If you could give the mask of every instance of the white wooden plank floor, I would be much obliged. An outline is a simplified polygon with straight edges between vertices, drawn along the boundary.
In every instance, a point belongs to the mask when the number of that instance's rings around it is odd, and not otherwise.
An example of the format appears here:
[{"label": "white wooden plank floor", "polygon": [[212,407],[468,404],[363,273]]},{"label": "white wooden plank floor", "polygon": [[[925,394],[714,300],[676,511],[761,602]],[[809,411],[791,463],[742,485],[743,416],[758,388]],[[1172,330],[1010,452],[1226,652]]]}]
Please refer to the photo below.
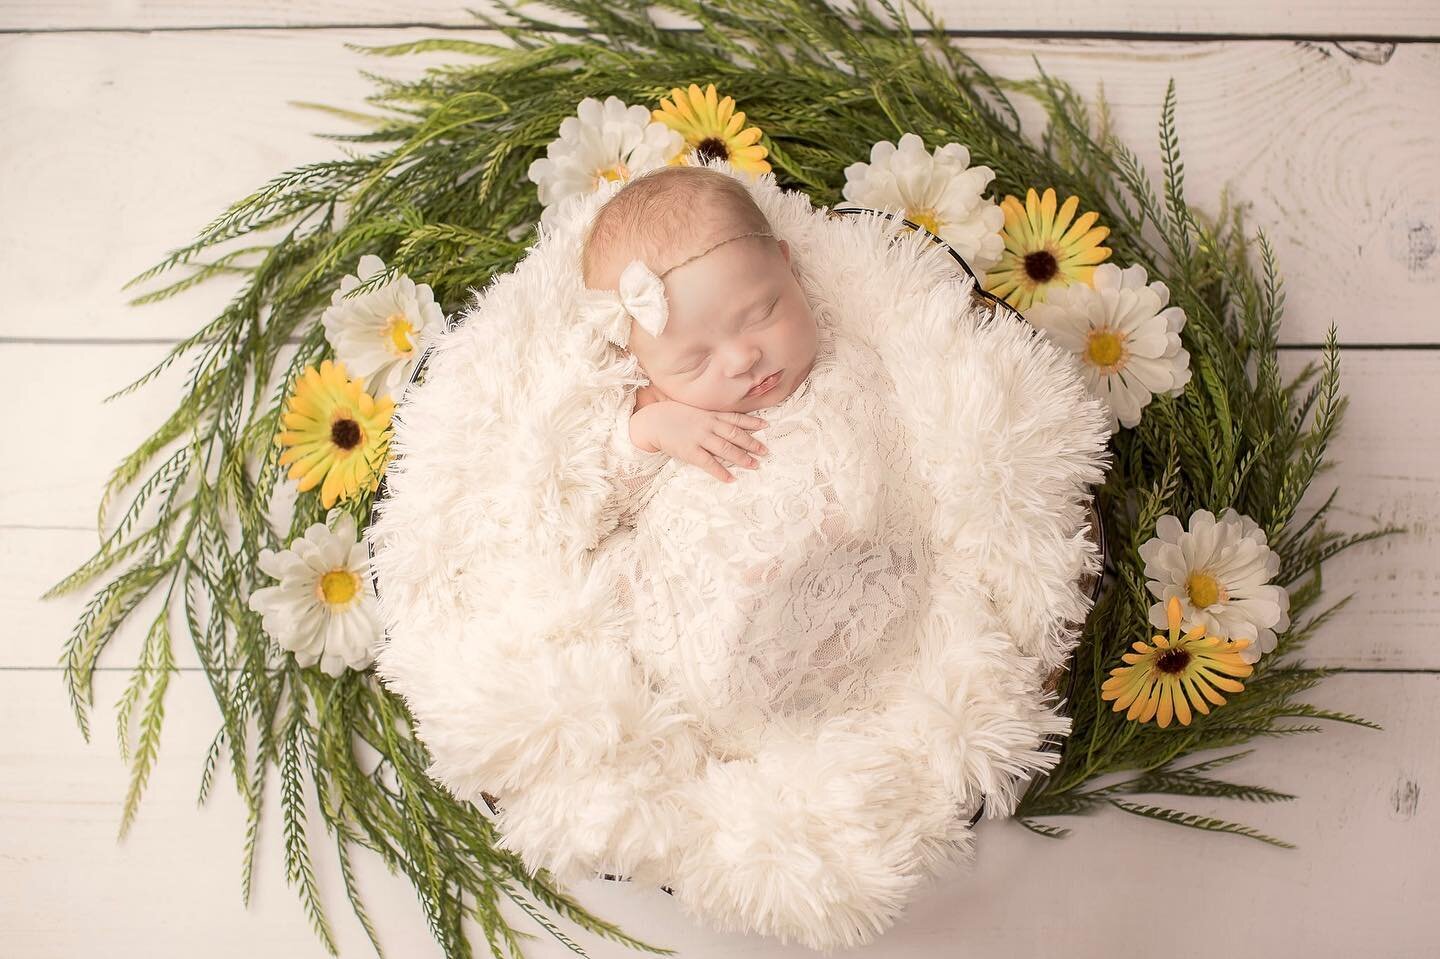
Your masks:
[{"label": "white wooden plank floor", "polygon": [[[1307,699],[1382,723],[1383,732],[1330,723],[1321,734],[1261,742],[1228,776],[1296,793],[1297,801],[1263,806],[1195,800],[1182,808],[1247,823],[1299,846],[1292,851],[1113,814],[1065,821],[1075,835],[1050,842],[1010,822],[981,824],[976,869],[931,886],[865,955],[996,957],[1162,951],[1178,956],[1440,956],[1440,919],[1432,905],[1440,882],[1440,711],[1440,563],[1440,332],[1440,7],[1422,0],[1388,0],[1357,12],[1346,2],[1066,3],[1026,0],[987,9],[947,0],[932,5],[985,68],[1011,78],[1033,75],[1032,56],[1090,98],[1102,83],[1121,137],[1158,172],[1158,121],[1167,78],[1175,77],[1188,196],[1208,208],[1225,184],[1273,240],[1288,293],[1282,367],[1290,375],[1315,356],[1330,322],[1338,324],[1349,416],[1307,503],[1314,507],[1338,484],[1335,521],[1356,530],[1400,522],[1413,532],[1356,548],[1327,564],[1326,602],[1357,594],[1310,645],[1311,662],[1360,670],[1329,679]],[[144,2],[0,3],[0,276],[10,304],[0,315],[0,378],[19,400],[0,473],[0,907],[0,957],[324,955],[283,869],[275,794],[269,798],[251,908],[239,904],[244,812],[223,773],[206,808],[195,808],[202,759],[219,719],[193,652],[181,641],[158,764],[130,836],[115,842],[128,775],[113,739],[114,707],[138,652],[139,629],[123,631],[101,664],[91,745],[75,729],[56,660],[86,595],[42,603],[37,596],[94,550],[96,498],[112,466],[175,405],[180,378],[173,370],[134,395],[100,406],[223,306],[236,287],[217,282],[156,306],[129,308],[120,285],[182,243],[228,204],[284,169],[340,153],[311,134],[342,130],[336,120],[289,105],[300,99],[366,110],[363,69],[408,78],[444,56],[381,60],[344,48],[445,34],[488,38],[457,4]],[[661,891],[596,880],[574,890],[586,907],[640,937],[690,956],[807,956],[807,949],[700,929]],[[411,888],[357,850],[360,883],[389,956],[438,956]],[[317,815],[316,869],[343,956],[372,952],[349,909]],[[512,907],[515,927],[536,932],[529,957],[570,954]],[[617,957],[631,952],[575,930],[592,956]],[[1028,132],[1040,130],[1041,112],[1017,98]]]}]

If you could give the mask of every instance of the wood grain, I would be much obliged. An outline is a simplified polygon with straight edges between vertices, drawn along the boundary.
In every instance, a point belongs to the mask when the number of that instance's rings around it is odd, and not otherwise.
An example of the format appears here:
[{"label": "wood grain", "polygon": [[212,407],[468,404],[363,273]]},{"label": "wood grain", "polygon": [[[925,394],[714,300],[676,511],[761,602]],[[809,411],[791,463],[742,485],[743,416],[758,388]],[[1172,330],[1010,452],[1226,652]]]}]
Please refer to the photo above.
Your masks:
[{"label": "wood grain", "polygon": [[[1356,6],[1335,0],[1298,4],[1292,2],[1248,3],[1243,0],[1218,0],[1202,5],[1171,1],[1113,0],[1091,4],[1064,3],[1059,0],[1025,0],[1003,5],[981,5],[958,0],[933,0],[927,5],[948,30],[967,33],[1126,35],[1265,36],[1269,35],[1368,38],[1433,39],[1440,31],[1440,13],[1430,4],[1391,0],[1366,6],[1362,15]],[[0,30],[211,30],[264,27],[349,28],[422,24],[431,27],[470,27],[480,22],[466,10],[477,10],[503,18],[500,5],[485,0],[456,4],[427,0],[412,0],[403,5],[351,0],[295,5],[277,1],[232,3],[219,0],[150,2],[87,0],[15,0],[0,10]],[[541,3],[527,3],[520,12],[547,21],[575,27],[580,21]],[[665,28],[692,28],[694,20],[660,9],[654,17]],[[925,26],[924,18],[911,9],[906,20],[917,30]],[[880,4],[869,4],[884,17]]]},{"label": "wood grain", "polygon": [[[1061,938],[1070,957],[1113,957],[1116,936],[1134,910],[1152,903],[1162,882],[1177,896],[1246,897],[1225,911],[1177,906],[1165,910],[1166,953],[1175,956],[1370,956],[1411,959],[1427,956],[1440,928],[1427,903],[1440,877],[1440,860],[1422,853],[1440,844],[1440,783],[1431,746],[1440,732],[1440,678],[1433,674],[1333,676],[1302,698],[1316,705],[1362,715],[1385,730],[1326,723],[1323,732],[1260,745],[1252,755],[1225,766],[1218,778],[1280,789],[1298,798],[1270,804],[1159,796],[1134,798],[1245,824],[1299,847],[1293,850],[1146,820],[1112,808],[1098,815],[1047,820],[1074,831],[1064,841],[1041,838],[1013,821],[980,820],[975,868],[927,884],[895,927],[858,955],[900,959],[1050,955]],[[81,740],[53,672],[0,669],[0,722],[15,732],[0,748],[8,779],[0,803],[5,829],[0,925],[7,931],[5,955],[37,959],[90,955],[252,957],[258,951],[293,958],[324,955],[296,895],[284,882],[277,777],[270,776],[250,910],[240,904],[240,874],[246,816],[226,766],[218,773],[208,805],[196,808],[202,763],[220,720],[203,675],[183,673],[172,678],[161,754],[131,833],[115,842],[129,773],[115,751],[113,710],[128,677],[113,671],[99,675],[91,745]],[[639,937],[688,957],[801,959],[814,953],[761,937],[714,934],[694,924],[659,888],[594,879],[571,889],[584,907]],[[358,881],[388,956],[439,957],[406,880],[389,875],[373,853],[353,851]],[[307,793],[313,865],[343,957],[373,955],[344,897],[332,838],[326,837],[313,796]],[[529,959],[573,956],[507,901],[503,910],[516,928],[541,935],[524,950]],[[638,955],[562,922],[559,926],[597,959]],[[479,957],[488,955],[477,929],[469,926]]]},{"label": "wood grain", "polygon": [[[126,302],[188,275],[182,268],[126,291],[122,286],[192,239],[218,214],[280,173],[308,162],[343,158],[340,145],[317,138],[319,133],[354,133],[357,127],[291,103],[298,99],[373,113],[363,98],[374,90],[359,70],[412,79],[447,55],[374,58],[344,47],[418,40],[433,31],[347,29],[0,36],[0,121],[6,130],[4,220],[24,227],[0,232],[0,273],[11,295],[0,336],[12,340],[180,339],[218,313],[242,284],[241,277],[215,279],[175,299],[132,309]],[[1176,118],[1188,198],[1203,212],[1216,214],[1221,190],[1251,204],[1248,226],[1269,236],[1288,295],[1282,343],[1320,344],[1333,321],[1343,344],[1440,343],[1435,303],[1440,291],[1440,99],[1440,44],[1400,44],[1379,60],[1352,56],[1334,44],[1303,42],[1171,42],[969,39],[963,45],[985,69],[1002,77],[1037,76],[1032,57],[1092,101],[1103,87],[1118,135],[1157,179],[1162,171],[1158,130],[1167,81],[1177,84]],[[1045,117],[1035,102],[1013,95],[1026,137],[1037,140]],[[279,229],[241,241],[245,246],[279,237]],[[502,37],[475,31],[474,37],[502,43]]]}]

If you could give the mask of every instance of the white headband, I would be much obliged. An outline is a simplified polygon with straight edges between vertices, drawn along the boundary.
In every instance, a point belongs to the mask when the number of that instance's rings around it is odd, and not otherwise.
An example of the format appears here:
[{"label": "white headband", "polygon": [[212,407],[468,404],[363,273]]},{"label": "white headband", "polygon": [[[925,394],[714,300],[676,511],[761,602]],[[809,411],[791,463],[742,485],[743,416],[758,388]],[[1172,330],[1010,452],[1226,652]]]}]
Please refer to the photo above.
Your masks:
[{"label": "white headband", "polygon": [[585,322],[596,324],[607,339],[622,349],[628,347],[631,319],[635,320],[649,335],[659,338],[668,320],[668,303],[665,296],[663,277],[671,271],[704,255],[722,244],[748,236],[775,236],[769,231],[751,231],[724,239],[674,265],[657,275],[640,259],[632,259],[620,276],[617,291],[582,288],[580,296],[580,315]]}]

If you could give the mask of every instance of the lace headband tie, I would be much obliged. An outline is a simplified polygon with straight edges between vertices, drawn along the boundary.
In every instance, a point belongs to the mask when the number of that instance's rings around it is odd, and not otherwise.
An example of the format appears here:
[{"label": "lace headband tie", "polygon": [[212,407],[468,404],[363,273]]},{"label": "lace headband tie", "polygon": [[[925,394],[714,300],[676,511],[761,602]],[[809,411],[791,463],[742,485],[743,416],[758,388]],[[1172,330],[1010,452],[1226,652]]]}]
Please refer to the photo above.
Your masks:
[{"label": "lace headband tie", "polygon": [[770,231],[751,231],[724,239],[656,274],[641,259],[632,259],[620,276],[617,290],[597,290],[582,286],[579,313],[585,322],[596,324],[609,342],[623,349],[628,347],[631,319],[635,321],[652,337],[660,337],[668,318],[668,305],[662,278],[673,270],[706,254],[724,243],[750,236],[775,236]]}]

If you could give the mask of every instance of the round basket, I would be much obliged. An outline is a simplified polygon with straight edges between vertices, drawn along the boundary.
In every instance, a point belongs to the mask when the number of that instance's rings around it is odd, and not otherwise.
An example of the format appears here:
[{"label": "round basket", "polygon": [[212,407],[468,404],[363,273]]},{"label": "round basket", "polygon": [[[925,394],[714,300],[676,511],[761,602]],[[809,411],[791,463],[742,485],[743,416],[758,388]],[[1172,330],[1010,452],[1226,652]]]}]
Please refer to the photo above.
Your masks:
[{"label": "round basket", "polygon": [[[1023,315],[1007,303],[982,289],[979,280],[964,259],[944,241],[918,224],[903,218],[898,218],[909,228],[923,233],[946,250],[956,263],[974,282],[971,293],[972,305],[1023,321]],[[1108,561],[1108,549],[1097,495],[1091,499],[1088,538],[1097,548],[1102,572]],[[843,206],[826,211],[829,217],[866,214],[896,219],[896,214],[853,206]],[[1070,662],[1062,664],[1052,671],[1041,686],[1047,691],[1058,692],[1073,661],[1073,651]],[[1081,590],[1090,596],[1092,607],[1099,597],[1103,579],[1102,574],[1087,574],[1081,581]],[[376,509],[388,491],[383,473],[373,497],[365,526],[367,531],[374,521]],[[409,379],[409,386],[421,381],[428,358],[434,347],[424,350]],[[1047,734],[1041,751],[1063,753],[1064,739]],[[482,791],[482,796],[492,815],[498,814],[500,809],[498,797]],[[984,814],[984,797],[968,821],[973,828]],[[458,314],[445,317],[446,332],[453,331],[457,321]],[[614,881],[630,881],[628,877],[602,873],[601,878]],[[379,581],[371,564],[371,584],[379,591]],[[366,534],[367,551],[373,561],[373,544]],[[672,888],[661,885],[662,890],[673,896]]]}]

